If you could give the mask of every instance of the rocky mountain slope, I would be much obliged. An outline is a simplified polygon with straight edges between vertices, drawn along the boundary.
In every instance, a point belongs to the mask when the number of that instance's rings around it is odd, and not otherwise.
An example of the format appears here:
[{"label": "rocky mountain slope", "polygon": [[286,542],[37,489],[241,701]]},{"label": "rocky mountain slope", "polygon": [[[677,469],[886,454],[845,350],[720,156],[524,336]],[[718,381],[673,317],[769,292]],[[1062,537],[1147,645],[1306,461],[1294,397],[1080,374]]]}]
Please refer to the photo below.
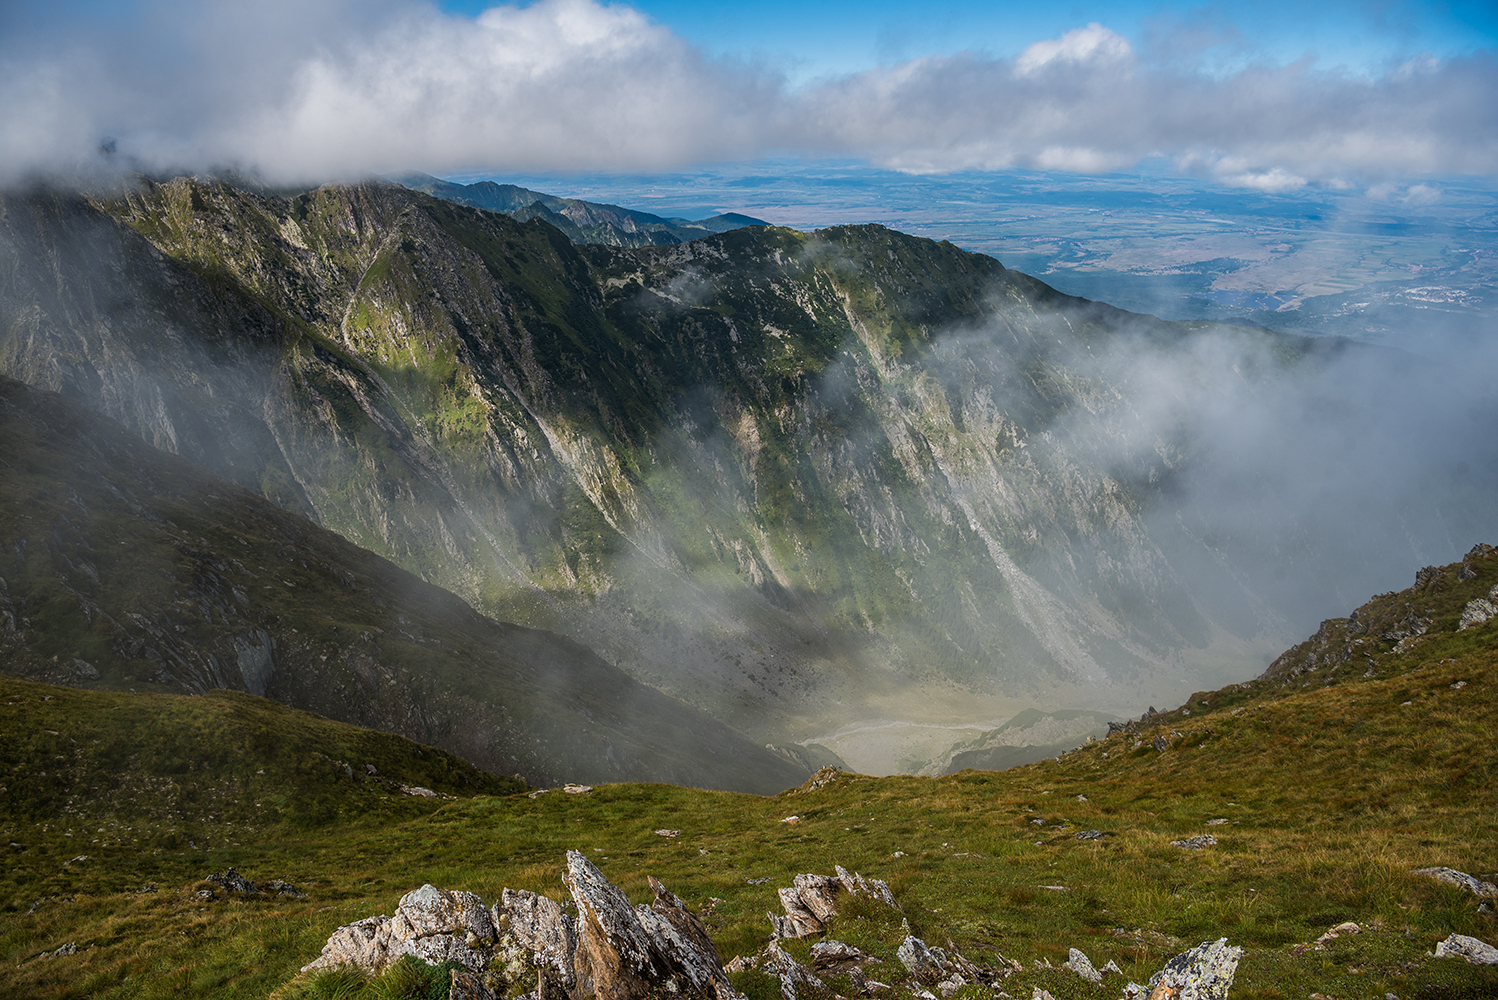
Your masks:
[{"label": "rocky mountain slope", "polygon": [[694,221],[677,218],[668,219],[615,205],[559,197],[512,185],[487,181],[464,185],[421,174],[407,174],[394,179],[402,186],[446,200],[510,216],[523,222],[537,217],[560,230],[575,243],[630,247],[670,246],[743,227],[768,225],[762,220],[736,213],[725,213]]},{"label": "rocky mountain slope", "polygon": [[[1251,330],[1168,324],[1062,295],[990,258],[871,226],[806,233],[754,226],[663,249],[574,245],[559,231],[376,183],[268,197],[216,182],[180,179],[93,201],[56,193],[6,197],[0,222],[0,369],[100,408],[152,443],[197,462],[457,593],[489,616],[568,634],[631,674],[765,741],[809,740],[849,718],[990,719],[1036,704],[1133,709],[1254,672],[1293,637],[1289,622],[1406,554],[1468,544],[1495,512],[1485,464],[1455,477],[1441,448],[1378,440],[1379,471],[1336,424],[1305,464],[1335,460],[1421,495],[1362,489],[1354,500],[1296,495],[1317,477],[1260,474],[1265,443],[1319,441],[1314,430],[1241,436],[1247,424],[1322,399],[1328,386],[1371,384],[1339,367],[1357,348]],[[1366,537],[1399,537],[1400,547],[1365,545]],[[1393,389],[1373,400],[1392,413]]]},{"label": "rocky mountain slope", "polygon": [[232,689],[441,747],[493,772],[545,785],[569,781],[650,780],[769,793],[794,784],[808,771],[626,676],[578,644],[555,635],[488,620],[459,599],[246,490],[158,450],[70,400],[0,378],[0,672],[92,688],[180,693]]}]

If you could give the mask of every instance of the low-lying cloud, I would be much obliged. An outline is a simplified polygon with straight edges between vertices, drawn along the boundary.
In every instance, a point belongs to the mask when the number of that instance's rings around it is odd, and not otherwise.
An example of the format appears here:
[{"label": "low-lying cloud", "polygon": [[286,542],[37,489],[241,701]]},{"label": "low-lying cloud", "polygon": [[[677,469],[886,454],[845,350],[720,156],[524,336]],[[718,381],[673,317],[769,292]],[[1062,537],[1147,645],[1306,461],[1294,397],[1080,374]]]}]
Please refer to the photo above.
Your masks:
[{"label": "low-lying cloud", "polygon": [[163,0],[108,15],[90,6],[0,17],[0,180],[98,165],[102,140],[116,139],[116,160],[155,170],[238,165],[284,181],[330,180],[394,170],[651,170],[777,154],[852,156],[913,173],[1022,167],[1099,173],[1156,157],[1248,187],[1279,191],[1317,182],[1386,182],[1430,173],[1498,173],[1498,60],[1492,52],[1451,59],[1422,58],[1373,78],[1306,65],[1256,65],[1224,75],[1143,58],[1124,37],[1096,23],[1032,44],[1013,59],[968,52],[932,56],[797,86],[763,63],[711,58],[630,6],[571,0],[494,7],[471,19],[406,0],[309,0],[250,5]]}]

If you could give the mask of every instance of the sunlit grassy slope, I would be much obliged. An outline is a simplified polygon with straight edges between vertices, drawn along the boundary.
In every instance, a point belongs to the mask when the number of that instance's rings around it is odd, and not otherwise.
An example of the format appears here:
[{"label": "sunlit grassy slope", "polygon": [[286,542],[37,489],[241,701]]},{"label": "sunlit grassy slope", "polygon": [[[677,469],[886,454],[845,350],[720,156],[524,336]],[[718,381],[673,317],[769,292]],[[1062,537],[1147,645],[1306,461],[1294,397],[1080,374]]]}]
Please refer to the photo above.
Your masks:
[{"label": "sunlit grassy slope", "polygon": [[[1498,924],[1471,894],[1410,873],[1412,868],[1446,865],[1494,880],[1496,761],[1491,726],[1498,704],[1498,623],[1458,632],[1450,614],[1498,583],[1498,556],[1479,554],[1467,562],[1477,573],[1462,581],[1456,565],[1423,577],[1422,589],[1381,596],[1359,615],[1406,602],[1434,623],[1424,637],[1399,649],[1370,629],[1355,669],[1324,667],[1195,696],[1190,704],[1063,757],[1003,772],[967,772],[940,778],[839,776],[830,786],[761,797],[640,784],[601,786],[589,794],[493,795],[453,782],[442,788],[459,797],[434,807],[351,790],[286,822],[199,850],[167,845],[146,825],[129,832],[23,813],[6,819],[8,861],[0,928],[0,994],[24,996],[265,996],[290,983],[336,925],[391,909],[401,894],[427,881],[496,898],[505,885],[565,898],[560,876],[564,849],[582,849],[636,900],[647,899],[650,874],[701,910],[725,958],[757,949],[767,937],[776,890],[799,872],[830,872],[835,863],[889,881],[915,933],[987,964],[998,952],[1025,965],[1002,988],[1025,998],[1039,985],[1059,999],[1118,997],[1121,979],[1097,989],[1057,966],[1078,946],[1099,966],[1111,958],[1140,983],[1185,947],[1222,936],[1247,949],[1231,994],[1234,998],[1487,997],[1498,995],[1498,971],[1427,955],[1451,931],[1495,941]],[[46,727],[63,743],[88,731],[76,713],[102,714],[93,694],[7,686],[4,733]],[[289,879],[308,896],[200,901],[198,880],[231,864],[252,879]],[[846,912],[831,933],[894,963],[900,917],[866,909]],[[34,739],[26,761],[6,760],[8,795],[41,802],[47,748],[66,758],[73,750]],[[299,755],[249,740],[231,766],[243,776],[262,755],[285,762]],[[1320,950],[1296,949],[1347,919],[1365,928]],[[121,797],[111,818],[122,825],[144,823],[149,802]],[[279,782],[292,803],[318,786],[317,767]],[[1190,852],[1169,842],[1209,831],[1218,845]],[[756,997],[770,984],[748,972],[738,984]],[[349,761],[358,753],[330,741],[324,756]],[[73,957],[37,958],[69,941],[80,947]],[[417,761],[379,763],[391,775]],[[1108,833],[1102,840],[1076,840],[1085,829]],[[804,959],[809,941],[789,946]]]}]

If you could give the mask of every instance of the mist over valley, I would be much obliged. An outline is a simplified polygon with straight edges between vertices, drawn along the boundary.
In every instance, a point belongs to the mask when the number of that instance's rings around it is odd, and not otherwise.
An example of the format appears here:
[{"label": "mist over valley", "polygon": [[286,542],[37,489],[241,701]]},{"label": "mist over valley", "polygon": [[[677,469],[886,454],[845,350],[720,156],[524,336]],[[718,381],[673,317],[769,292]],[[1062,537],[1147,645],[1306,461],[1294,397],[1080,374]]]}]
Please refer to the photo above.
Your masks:
[{"label": "mist over valley", "polygon": [[521,222],[377,182],[276,196],[222,181],[181,178],[87,198],[56,191],[7,197],[3,216],[5,373],[96,407],[151,443],[202,465],[459,595],[484,615],[573,638],[634,678],[806,763],[819,752],[869,773],[927,771],[1026,708],[1102,713],[1041,747],[1087,738],[1116,718],[1253,676],[1319,621],[1424,565],[1460,555],[1495,521],[1494,407],[1480,356],[1461,369],[1382,348],[1241,326],[1168,322],[1065,295],[988,257],[870,225],[804,232],[757,225],[661,247],[575,244],[539,217]]}]

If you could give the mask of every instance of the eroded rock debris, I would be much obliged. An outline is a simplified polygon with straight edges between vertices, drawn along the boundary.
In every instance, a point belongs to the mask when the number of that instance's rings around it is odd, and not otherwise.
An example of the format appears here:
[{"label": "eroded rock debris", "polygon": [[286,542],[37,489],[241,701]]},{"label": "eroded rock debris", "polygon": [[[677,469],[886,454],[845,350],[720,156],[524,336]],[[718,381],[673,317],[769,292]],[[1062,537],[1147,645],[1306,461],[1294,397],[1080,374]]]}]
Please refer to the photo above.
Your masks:
[{"label": "eroded rock debris", "polygon": [[[808,1000],[833,996],[826,982],[781,946],[783,938],[800,936],[813,923],[825,931],[847,897],[863,897],[900,911],[887,884],[835,866],[835,875],[800,874],[780,895],[788,916],[770,918],[776,932],[762,950],[724,964],[702,921],[657,879],[648,878],[655,897],[649,905],[636,905],[579,851],[568,851],[563,879],[572,899],[569,905],[529,891],[504,889],[498,903],[488,908],[476,894],[424,885],[402,897],[393,916],[373,916],[338,928],[304,973],[350,965],[375,974],[407,955],[432,964],[449,961],[461,966],[451,974],[450,996],[456,1000],[650,1000],[670,995],[693,1000],[747,1000],[730,983],[729,974],[757,970],[777,983],[782,1000]],[[1001,982],[1025,967],[995,952],[993,965],[969,961],[950,940],[935,948],[910,932],[908,921],[897,955],[904,972],[898,984],[919,1000],[947,1000],[969,985],[984,986],[1002,998]],[[1225,1000],[1243,950],[1219,939],[1178,954],[1144,986],[1130,982],[1123,990],[1126,1000]],[[896,986],[872,978],[864,970],[883,962],[844,942],[826,939],[811,946],[811,964],[824,974],[846,975],[858,998],[887,996]],[[1498,950],[1455,934],[1438,947],[1438,953],[1477,962],[1498,961]],[[1065,967],[1091,984],[1103,984],[1107,974],[1123,975],[1112,960],[1099,970],[1081,950],[1072,948]]]},{"label": "eroded rock debris", "polygon": [[319,956],[303,972],[352,965],[376,974],[407,954],[432,964],[455,960],[468,971],[453,974],[452,996],[480,1000],[507,994],[515,983],[536,983],[526,995],[533,1000],[640,1000],[663,992],[737,1000],[719,956],[702,923],[681,900],[653,878],[654,902],[636,907],[580,851],[568,851],[564,879],[577,913],[575,918],[560,903],[532,892],[504,889],[499,903],[490,909],[478,895],[426,885],[403,896],[394,915],[370,917],[336,929]]}]

